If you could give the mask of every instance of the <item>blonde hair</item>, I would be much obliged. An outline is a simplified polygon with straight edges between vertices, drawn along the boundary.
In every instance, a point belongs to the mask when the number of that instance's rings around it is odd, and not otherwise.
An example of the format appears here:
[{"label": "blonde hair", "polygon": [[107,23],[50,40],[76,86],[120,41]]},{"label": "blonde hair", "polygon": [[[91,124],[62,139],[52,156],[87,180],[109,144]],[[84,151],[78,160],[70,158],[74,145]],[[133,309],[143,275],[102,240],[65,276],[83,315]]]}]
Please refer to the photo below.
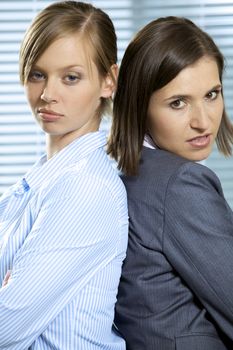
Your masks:
[{"label": "blonde hair", "polygon": [[[89,47],[89,54],[96,66],[99,74],[100,79],[105,77],[109,73],[114,82],[115,80],[111,70],[111,66],[117,63],[117,41],[114,26],[109,16],[103,11],[89,4],[77,1],[65,1],[54,3],[48,6],[37,15],[26,32],[20,48],[19,70],[20,80],[23,85],[27,83],[29,75],[33,66],[46,49],[56,40],[71,34],[78,33],[83,41],[85,47]],[[102,98],[100,109],[100,113],[103,114],[108,110],[111,103],[111,99]]]}]

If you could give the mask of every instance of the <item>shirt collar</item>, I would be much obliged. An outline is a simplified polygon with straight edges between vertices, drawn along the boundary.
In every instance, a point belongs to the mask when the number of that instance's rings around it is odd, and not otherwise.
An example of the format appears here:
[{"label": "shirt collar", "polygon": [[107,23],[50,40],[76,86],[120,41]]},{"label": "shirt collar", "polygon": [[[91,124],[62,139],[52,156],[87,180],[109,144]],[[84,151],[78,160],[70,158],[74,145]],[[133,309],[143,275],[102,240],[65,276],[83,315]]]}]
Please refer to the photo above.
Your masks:
[{"label": "shirt collar", "polygon": [[89,133],[76,139],[76,140],[69,144],[47,161],[46,155],[43,155],[35,164],[26,174],[22,181],[25,185],[25,183],[31,188],[37,187],[43,184],[43,180],[51,177],[54,172],[58,172],[69,165],[69,166],[77,162],[81,159],[85,157],[90,153],[99,148],[103,148],[106,144],[106,133],[103,131],[96,131],[98,132]]},{"label": "shirt collar", "polygon": [[156,146],[153,140],[149,134],[145,134],[143,142],[143,146],[147,147],[148,148],[155,149],[156,147]]}]

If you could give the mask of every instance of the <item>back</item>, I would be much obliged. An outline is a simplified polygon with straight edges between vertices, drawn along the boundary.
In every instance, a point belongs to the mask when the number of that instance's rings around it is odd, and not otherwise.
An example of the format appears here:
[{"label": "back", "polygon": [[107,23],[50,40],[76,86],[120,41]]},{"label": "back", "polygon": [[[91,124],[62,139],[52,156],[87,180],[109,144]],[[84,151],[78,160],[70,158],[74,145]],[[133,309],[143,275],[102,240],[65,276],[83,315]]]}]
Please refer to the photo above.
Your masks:
[{"label": "back", "polygon": [[[205,197],[210,194],[218,200],[219,211],[229,215],[224,231],[232,237],[232,213],[224,200],[220,184],[214,174],[205,167],[189,161],[165,151],[144,148],[140,165],[139,175],[135,177],[122,177],[127,190],[130,222],[129,243],[118,295],[116,310],[115,322],[120,332],[126,340],[128,350],[157,349],[161,350],[188,349],[224,350],[233,348],[233,343],[221,332],[220,326],[233,337],[233,330],[229,328],[227,322],[217,314],[212,304],[217,304],[217,299],[211,295],[211,283],[215,286],[214,276],[210,276],[210,280],[202,282],[202,277],[209,274],[208,268],[213,269],[213,257],[207,255],[212,245],[216,243],[215,238],[207,237],[208,233],[204,232],[205,226],[212,225],[218,230],[223,223],[216,224],[213,217],[208,218],[208,208],[204,214],[200,204],[200,209],[196,209],[192,202],[192,198],[201,179],[206,179]],[[221,295],[221,290],[218,296],[224,304],[229,296],[233,305],[232,295],[226,295],[230,290],[230,285],[226,287],[226,294]],[[227,311],[225,306],[223,313],[226,312],[229,324],[233,322],[233,313]],[[203,255],[202,244],[207,253]],[[204,220],[198,220],[201,215],[204,215]],[[208,266],[208,257],[212,265]],[[196,234],[197,228],[201,236]],[[219,312],[224,308],[221,304]],[[203,269],[199,274],[197,269]],[[206,290],[202,295],[201,289]],[[186,204],[190,201],[190,207]]]}]

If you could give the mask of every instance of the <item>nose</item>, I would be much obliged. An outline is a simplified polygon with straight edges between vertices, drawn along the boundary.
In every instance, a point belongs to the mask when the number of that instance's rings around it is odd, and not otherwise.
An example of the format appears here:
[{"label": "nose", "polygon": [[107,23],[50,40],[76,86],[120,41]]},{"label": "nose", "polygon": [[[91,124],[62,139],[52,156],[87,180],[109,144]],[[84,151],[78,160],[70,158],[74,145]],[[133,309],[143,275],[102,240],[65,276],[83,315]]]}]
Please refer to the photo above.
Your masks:
[{"label": "nose", "polygon": [[41,99],[47,103],[55,103],[57,102],[57,98],[56,93],[54,87],[55,85],[51,83],[47,82],[46,86],[45,86],[41,95]]},{"label": "nose", "polygon": [[210,121],[207,109],[203,102],[193,107],[192,108],[190,124],[191,128],[200,130],[201,131],[207,130],[209,126],[209,121]]}]

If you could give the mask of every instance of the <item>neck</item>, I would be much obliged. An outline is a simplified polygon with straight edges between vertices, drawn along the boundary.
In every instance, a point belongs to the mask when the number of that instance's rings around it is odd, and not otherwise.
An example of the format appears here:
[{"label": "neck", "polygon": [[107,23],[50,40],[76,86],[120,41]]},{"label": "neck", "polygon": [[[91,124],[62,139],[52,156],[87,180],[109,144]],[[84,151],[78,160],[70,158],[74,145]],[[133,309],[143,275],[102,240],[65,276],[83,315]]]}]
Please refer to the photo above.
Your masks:
[{"label": "neck", "polygon": [[59,137],[51,137],[50,135],[46,135],[46,149],[47,157],[48,161],[50,159],[63,148],[67,145],[65,144],[63,144],[62,140],[59,140]]},{"label": "neck", "polygon": [[60,134],[56,135],[46,134],[46,147],[47,159],[51,158],[69,144],[73,142],[76,139],[88,133],[97,131],[99,128],[100,121],[99,120],[95,120],[92,122],[90,122],[83,126],[83,127],[76,130],[64,134]]}]

